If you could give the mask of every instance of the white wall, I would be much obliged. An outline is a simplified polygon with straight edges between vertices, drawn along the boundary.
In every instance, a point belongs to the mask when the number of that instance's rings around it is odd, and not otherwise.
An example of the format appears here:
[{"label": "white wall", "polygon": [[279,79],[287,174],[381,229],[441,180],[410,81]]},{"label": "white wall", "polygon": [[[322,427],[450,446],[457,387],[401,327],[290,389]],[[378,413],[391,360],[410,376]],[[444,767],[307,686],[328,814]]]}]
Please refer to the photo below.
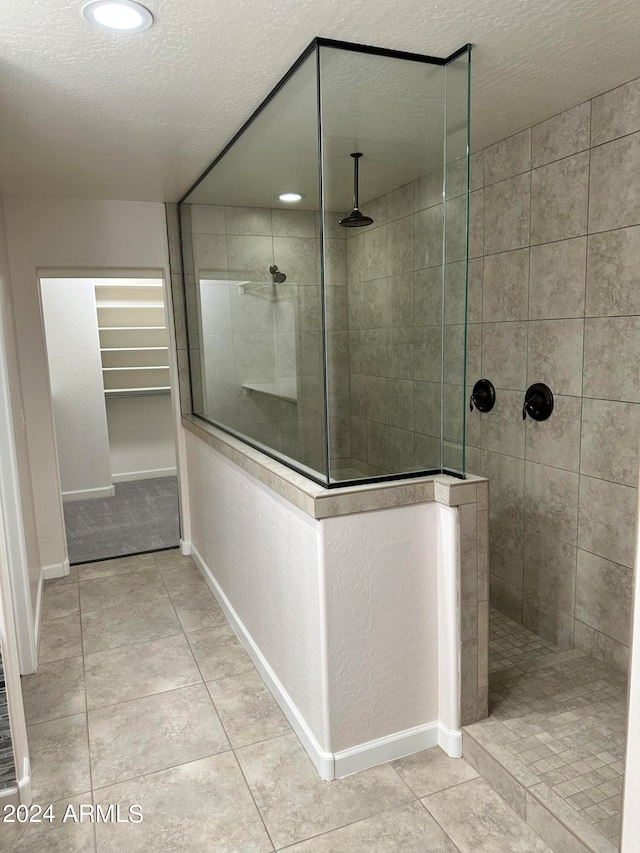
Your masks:
[{"label": "white wall", "polygon": [[326,578],[327,637],[331,725],[331,751],[336,752],[438,719],[438,657],[436,504],[430,503],[329,518],[320,523],[323,531]]},{"label": "white wall", "polygon": [[284,687],[290,694],[317,741],[326,751],[329,747],[326,737],[327,725],[321,692],[320,600],[318,554],[318,523],[191,434],[186,433],[191,515],[191,542],[215,574],[215,578]]},{"label": "white wall", "polygon": [[125,276],[131,271],[145,271],[150,278],[159,273],[169,282],[169,270],[165,212],[163,204],[72,199],[5,197],[10,268],[22,386],[41,561],[45,565],[61,563],[67,558],[47,372],[44,333],[38,293],[38,270],[73,269],[84,275],[99,276],[101,271],[120,269]]},{"label": "white wall", "polygon": [[[634,615],[631,640],[630,679],[626,765],[622,825],[621,853],[638,853],[640,849],[640,679],[640,585],[638,581],[640,569],[640,537],[636,538],[635,576],[633,610]],[[636,517],[637,522],[636,530],[640,530],[640,502]]]},{"label": "white wall", "polygon": [[[432,503],[317,520],[304,513],[191,433],[186,434],[190,493],[192,554],[223,597],[223,605],[248,645],[269,666],[260,668],[272,672],[286,694],[285,709],[296,709],[291,722],[302,720],[305,725],[296,729],[321,773],[341,775],[436,744],[439,738],[439,668],[437,504]],[[447,620],[456,626],[456,596]],[[456,659],[449,679],[457,684]],[[453,566],[453,584],[455,588],[457,565]],[[314,742],[304,736],[309,730]]]},{"label": "white wall", "polygon": [[168,476],[175,473],[176,465],[175,441],[171,399],[169,395],[142,397],[109,398],[106,403],[112,475],[114,482],[157,476]]},{"label": "white wall", "polygon": [[63,499],[105,497],[111,493],[112,485],[110,455],[94,286],[92,279],[61,279],[41,279],[41,289],[57,449]]},{"label": "white wall", "polygon": [[11,570],[11,582],[15,617],[18,628],[18,646],[21,672],[26,673],[34,670],[37,664],[37,647],[36,640],[39,596],[41,589],[41,564],[35,520],[35,510],[30,475],[29,447],[23,416],[24,409],[19,368],[8,256],[5,232],[4,206],[0,197],[0,349],[0,397],[3,404],[1,412],[0,467],[2,474],[1,489],[8,557]]}]

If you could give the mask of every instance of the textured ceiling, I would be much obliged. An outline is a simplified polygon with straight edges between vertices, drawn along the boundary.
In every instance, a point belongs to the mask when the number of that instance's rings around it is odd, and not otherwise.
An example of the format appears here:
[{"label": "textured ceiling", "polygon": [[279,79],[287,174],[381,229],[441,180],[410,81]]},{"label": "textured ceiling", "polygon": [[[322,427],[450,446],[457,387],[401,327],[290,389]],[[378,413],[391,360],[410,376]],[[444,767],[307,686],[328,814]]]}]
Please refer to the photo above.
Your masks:
[{"label": "textured ceiling", "polygon": [[315,35],[443,56],[470,40],[473,44],[472,148],[477,149],[640,74],[640,17],[636,0],[422,0],[313,0],[147,0],[157,20],[151,31],[126,37],[94,30],[79,16],[84,0],[4,0],[0,5],[0,186],[4,193],[145,200],[177,200],[251,113]]}]

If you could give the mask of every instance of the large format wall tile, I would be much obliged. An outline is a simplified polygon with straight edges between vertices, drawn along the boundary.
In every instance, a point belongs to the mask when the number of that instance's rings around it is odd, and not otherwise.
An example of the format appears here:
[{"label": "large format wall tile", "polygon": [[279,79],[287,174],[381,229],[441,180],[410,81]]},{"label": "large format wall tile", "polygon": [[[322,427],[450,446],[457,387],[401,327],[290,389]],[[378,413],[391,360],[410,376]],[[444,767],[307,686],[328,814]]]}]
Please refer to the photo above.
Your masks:
[{"label": "large format wall tile", "polygon": [[484,150],[484,168],[485,186],[499,182],[530,170],[531,166],[531,130],[528,129],[495,143]]},{"label": "large format wall tile", "polygon": [[530,247],[529,317],[531,320],[577,318],[584,316],[585,300],[585,280],[587,237],[580,237]]},{"label": "large format wall tile", "polygon": [[640,405],[636,403],[628,403],[584,398],[583,402],[580,469],[583,474],[593,477],[635,487],[638,480],[638,461],[640,426]]},{"label": "large format wall tile", "polygon": [[575,647],[580,649],[607,663],[616,670],[626,675],[628,671],[629,661],[629,647],[613,639],[576,619],[574,627],[574,641]]},{"label": "large format wall tile", "polygon": [[590,140],[590,125],[591,103],[588,101],[548,119],[532,128],[532,167],[535,168],[574,154],[589,148]]},{"label": "large format wall tile", "polygon": [[580,476],[580,500],[578,546],[583,549],[604,558],[628,567],[633,567],[636,533],[637,491],[633,488],[588,477]]},{"label": "large format wall tile", "polygon": [[576,600],[576,618],[600,632],[626,645],[630,642],[632,590],[632,571],[625,567],[579,549],[577,563]]},{"label": "large format wall tile", "polygon": [[592,106],[592,135],[591,142],[594,146],[640,130],[640,79],[636,79],[593,99]]},{"label": "large format wall tile", "polygon": [[[495,387],[501,389],[526,390],[527,340],[527,323],[523,322],[491,323],[484,322],[482,329],[482,375],[492,381]],[[469,378],[472,382],[481,377],[472,372]]]},{"label": "large format wall tile", "polygon": [[484,223],[484,251],[486,255],[528,246],[529,242],[531,177],[529,172],[492,185],[485,188]]},{"label": "large format wall tile", "polygon": [[526,248],[487,256],[484,265],[483,292],[483,317],[485,321],[493,322],[526,320],[528,315],[529,285],[529,249]]},{"label": "large format wall tile", "polygon": [[546,531],[527,530],[525,534],[524,565],[524,591],[535,596],[539,602],[551,608],[573,614],[574,608],[577,549],[575,545],[552,538]]},{"label": "large format wall tile", "polygon": [[528,338],[528,385],[539,382],[547,384],[555,394],[578,396],[582,394],[583,336],[583,321],[577,319],[561,320],[533,321],[529,323]]},{"label": "large format wall tile", "polygon": [[580,236],[587,233],[587,214],[589,195],[589,152],[583,152],[536,169],[532,172],[531,185],[531,243],[537,244]]},{"label": "large format wall tile", "polygon": [[640,224],[640,186],[637,179],[640,171],[640,133],[634,133],[592,149],[589,194],[589,229],[591,233]]},{"label": "large format wall tile", "polygon": [[520,391],[501,390],[496,397],[496,402],[492,411],[484,415],[481,422],[481,447],[486,450],[493,451],[520,458],[524,458],[525,442],[525,423],[522,418],[521,408],[522,402],[522,395]]},{"label": "large format wall tile", "polygon": [[554,399],[554,409],[552,415],[548,420],[540,422],[527,418],[526,425],[526,460],[572,471],[578,471],[580,464],[580,424],[582,401],[579,397],[569,397],[555,394]]},{"label": "large format wall tile", "polygon": [[589,236],[586,296],[586,316],[640,315],[640,226],[636,226]]},{"label": "large format wall tile", "polygon": [[640,317],[586,319],[584,339],[584,393],[586,397],[634,402],[640,402],[640,391],[638,347],[640,339]]},{"label": "large format wall tile", "polygon": [[525,523],[527,530],[535,530],[562,541],[575,542],[577,537],[579,476],[575,473],[527,461],[526,468]]}]

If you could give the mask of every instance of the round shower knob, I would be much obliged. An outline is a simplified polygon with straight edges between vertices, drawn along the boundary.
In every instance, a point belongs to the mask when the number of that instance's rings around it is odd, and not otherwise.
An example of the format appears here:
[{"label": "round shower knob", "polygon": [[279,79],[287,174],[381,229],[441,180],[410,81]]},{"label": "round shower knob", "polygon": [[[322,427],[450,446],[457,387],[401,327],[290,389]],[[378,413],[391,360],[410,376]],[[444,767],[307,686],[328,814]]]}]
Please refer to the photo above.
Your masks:
[{"label": "round shower knob", "polygon": [[479,411],[485,413],[489,412],[494,408],[496,398],[495,389],[490,380],[486,379],[480,379],[474,385],[470,400],[470,410],[473,411],[474,407]]},{"label": "round shower knob", "polygon": [[523,421],[528,414],[533,420],[542,421],[548,419],[553,411],[554,405],[554,397],[552,392],[546,384],[542,383],[535,383],[529,387],[526,393],[523,409]]}]

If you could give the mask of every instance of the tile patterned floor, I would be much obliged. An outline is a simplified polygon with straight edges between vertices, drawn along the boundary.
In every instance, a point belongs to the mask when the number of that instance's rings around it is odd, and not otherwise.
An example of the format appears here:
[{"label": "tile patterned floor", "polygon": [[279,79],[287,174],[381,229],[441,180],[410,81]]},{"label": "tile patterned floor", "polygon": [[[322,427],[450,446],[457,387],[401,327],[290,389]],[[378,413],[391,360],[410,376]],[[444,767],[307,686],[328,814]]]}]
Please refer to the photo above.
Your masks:
[{"label": "tile patterned floor", "polygon": [[[495,636],[498,647],[493,654],[494,666],[490,676],[490,718],[473,728],[490,736],[488,740],[502,747],[502,763],[511,754],[515,761],[513,767],[524,767],[533,774],[531,784],[544,783],[549,790],[613,844],[618,844],[619,838],[627,714],[627,688],[626,679],[601,662],[577,650],[561,652],[504,616],[493,610],[491,617],[491,637]],[[501,660],[505,665],[499,669],[494,665]]]},{"label": "tile patterned floor", "polygon": [[490,641],[489,668],[490,672],[532,661],[544,655],[558,652],[559,648],[550,642],[540,637],[522,625],[515,622],[495,608],[490,608]]},{"label": "tile patterned floor", "polygon": [[[178,853],[259,853],[285,849],[294,853],[550,853],[549,849],[464,760],[452,760],[437,748],[331,783],[323,782],[236,638],[192,561],[173,551],[76,567],[70,577],[46,583],[41,665],[37,674],[22,679],[33,768],[34,799],[40,804],[53,802],[57,820],[51,825],[0,825],[0,849],[46,853]],[[65,807],[89,804],[141,804],[144,817],[140,824],[61,822]]]}]

